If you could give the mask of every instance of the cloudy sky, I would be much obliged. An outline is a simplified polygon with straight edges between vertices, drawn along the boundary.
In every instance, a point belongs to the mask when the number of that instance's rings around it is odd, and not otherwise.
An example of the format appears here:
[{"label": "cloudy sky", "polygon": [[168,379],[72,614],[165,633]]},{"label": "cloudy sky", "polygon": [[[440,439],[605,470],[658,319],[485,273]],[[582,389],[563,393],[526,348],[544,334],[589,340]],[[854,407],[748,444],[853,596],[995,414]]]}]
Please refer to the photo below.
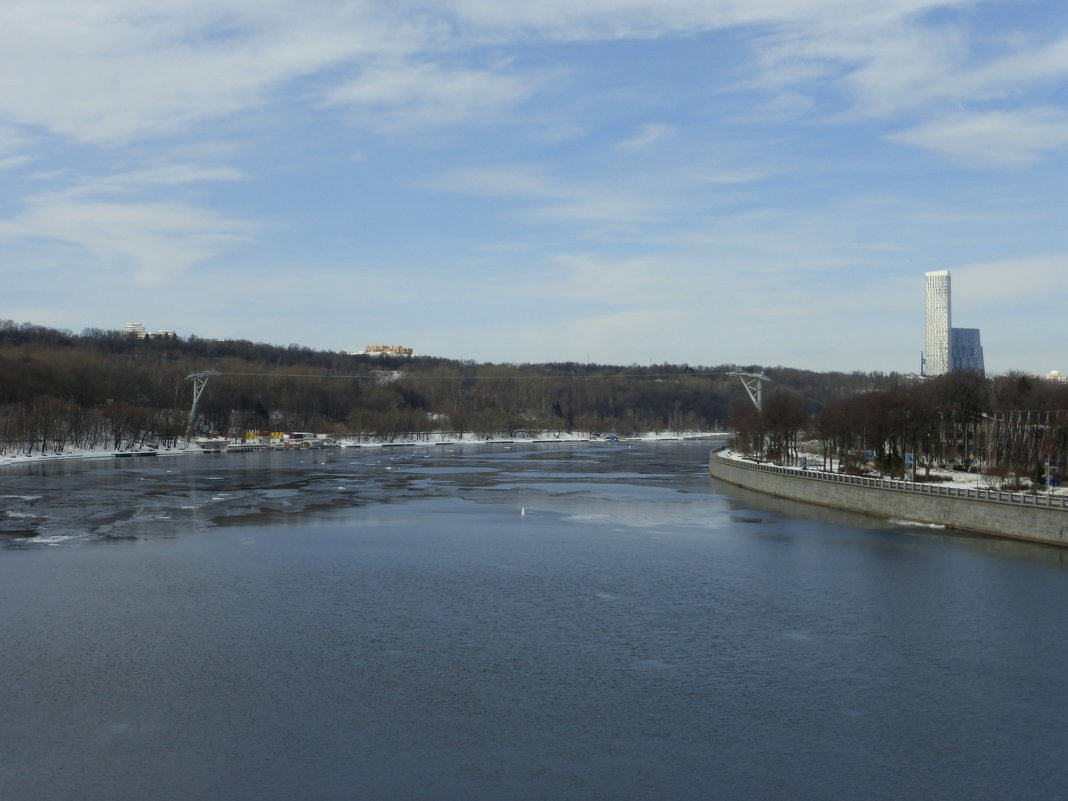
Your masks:
[{"label": "cloudy sky", "polygon": [[923,272],[952,270],[954,326],[981,328],[990,372],[1068,370],[1068,91],[1068,11],[1061,0],[539,0],[175,0],[162,6],[137,0],[3,0],[0,9],[0,318],[73,330],[141,321],[148,329],[349,351],[370,344],[402,344],[425,354],[477,360],[782,365],[821,370],[916,371],[923,343]]}]

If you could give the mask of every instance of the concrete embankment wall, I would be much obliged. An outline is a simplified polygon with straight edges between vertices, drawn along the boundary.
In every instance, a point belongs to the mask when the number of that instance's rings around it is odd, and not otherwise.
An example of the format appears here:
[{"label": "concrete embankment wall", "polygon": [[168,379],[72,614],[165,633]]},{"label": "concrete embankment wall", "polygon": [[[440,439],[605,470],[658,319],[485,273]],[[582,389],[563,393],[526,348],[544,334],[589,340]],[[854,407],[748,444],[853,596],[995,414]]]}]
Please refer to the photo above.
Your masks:
[{"label": "concrete embankment wall", "polygon": [[1062,498],[1039,494],[1016,493],[850,476],[743,462],[720,456],[714,451],[709,458],[709,474],[721,481],[776,496],[893,519],[901,519],[1024,540],[1068,546],[1068,506]]}]

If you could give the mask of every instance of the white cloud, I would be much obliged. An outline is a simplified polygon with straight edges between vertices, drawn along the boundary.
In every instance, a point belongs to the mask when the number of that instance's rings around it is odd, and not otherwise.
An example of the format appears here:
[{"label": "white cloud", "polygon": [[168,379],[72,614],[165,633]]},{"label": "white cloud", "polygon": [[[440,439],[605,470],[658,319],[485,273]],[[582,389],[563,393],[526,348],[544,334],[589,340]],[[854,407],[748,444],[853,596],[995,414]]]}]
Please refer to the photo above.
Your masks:
[{"label": "white cloud", "polygon": [[632,188],[626,181],[561,180],[536,165],[508,165],[499,167],[452,169],[420,183],[426,189],[486,197],[503,197],[536,202],[517,213],[520,220],[540,224],[588,225],[592,224],[631,224],[656,221],[664,212],[664,200],[658,196],[661,190],[654,182],[638,180],[641,189]]},{"label": "white cloud", "polygon": [[1052,85],[1068,76],[1068,38],[1060,38],[1048,43],[1040,43],[1027,38],[1014,40],[1006,45],[1011,51],[990,58],[983,63],[968,65],[929,76],[928,88],[920,91],[918,100],[948,98],[964,101],[988,101],[994,99],[1009,98],[1034,85]]},{"label": "white cloud", "polygon": [[123,204],[73,200],[58,196],[45,196],[32,201],[23,213],[8,221],[0,221],[0,241],[34,240],[73,244],[91,255],[95,261],[85,263],[85,269],[102,268],[147,284],[161,284],[178,277],[188,268],[243,240],[254,228],[248,223],[231,219],[181,203],[153,203]]},{"label": "white cloud", "polygon": [[817,16],[791,23],[770,25],[752,40],[756,52],[747,86],[774,93],[773,108],[785,115],[799,115],[823,108],[840,111],[843,119],[892,116],[907,110],[921,108],[948,96],[955,101],[961,97],[945,80],[963,70],[969,58],[969,38],[961,28],[950,25],[926,25],[921,15],[909,15],[900,7],[882,15],[867,7],[872,13],[855,13],[857,9],[844,9],[840,15]]},{"label": "white cloud", "polygon": [[68,170],[65,168],[58,168],[60,169],[38,171],[30,174],[27,179],[36,182],[44,182],[53,180],[61,177],[67,174]]},{"label": "white cloud", "polygon": [[537,165],[517,164],[494,167],[466,168],[453,168],[418,183],[424,188],[439,191],[460,193],[474,196],[497,197],[551,197],[560,193],[554,181],[545,169]]},{"label": "white cloud", "polygon": [[[790,30],[779,46],[808,60],[846,58],[871,61],[866,53],[879,39],[870,35],[860,40],[837,35],[899,23],[922,11],[957,6],[956,0],[888,0],[878,3],[849,0],[666,0],[653,5],[643,0],[549,0],[520,4],[480,0],[333,3],[328,0],[214,0],[184,0],[147,10],[141,0],[106,0],[94,4],[71,0],[14,0],[6,4],[0,39],[0,115],[0,119],[42,128],[80,142],[114,145],[145,137],[169,135],[207,119],[256,109],[278,99],[278,91],[305,81],[286,101],[321,97],[329,105],[352,105],[363,111],[360,123],[381,129],[476,120],[520,102],[542,88],[547,76],[457,63],[457,56],[488,45],[498,49],[533,41],[636,38],[736,29]],[[901,72],[923,52],[912,46],[884,58]],[[1052,49],[1043,62],[1056,73],[1060,55]],[[853,52],[839,53],[837,41],[852,41]]]},{"label": "white cloud", "polygon": [[555,259],[563,274],[561,282],[552,282],[551,290],[563,290],[563,294],[570,299],[626,307],[639,305],[652,308],[675,305],[678,300],[678,283],[682,273],[689,273],[688,269],[679,259],[662,256],[615,259],[601,258],[588,254],[563,254]]},{"label": "white cloud", "polygon": [[207,181],[236,180],[241,176],[230,168],[171,165],[91,179],[63,190],[43,193],[30,197],[23,212],[8,220],[0,222],[0,242],[49,242],[76,246],[93,257],[96,265],[146,284],[160,284],[178,276],[192,265],[205,260],[247,237],[255,228],[251,223],[233,219],[185,203],[150,201],[135,196],[125,203],[106,201],[100,197]]},{"label": "white cloud", "polygon": [[[148,11],[140,0],[111,0],[90,4],[67,0],[7,3],[0,32],[0,119],[43,128],[75,141],[114,146],[142,138],[171,135],[205,120],[264,107],[286,88],[300,88],[286,102],[325,97],[329,104],[353,104],[385,114],[385,120],[363,120],[384,127],[421,123],[440,124],[462,120],[519,101],[537,85],[537,79],[507,74],[503,68],[484,70],[435,64],[436,56],[456,52],[458,43],[440,11],[416,15],[408,5],[368,1],[339,4],[325,0],[264,0],[255,4],[237,0],[183,0]],[[361,76],[338,85],[338,77],[355,71]]]},{"label": "white cloud", "polygon": [[734,27],[773,24],[793,24],[824,20],[863,19],[883,21],[897,19],[926,10],[968,4],[972,0],[887,0],[880,2],[848,0],[661,0],[654,4],[644,0],[541,0],[535,3],[504,3],[494,0],[426,0],[412,5],[427,9],[450,9],[461,27],[490,33],[550,37],[567,41],[661,36],[677,33],[689,33]]},{"label": "white cloud", "polygon": [[[680,361],[682,340],[687,335],[679,330],[687,316],[676,309],[628,309],[600,311],[568,318],[551,326],[529,327],[519,330],[501,330],[498,334],[509,350],[536,353],[542,360],[564,360],[629,363],[639,359],[643,362],[667,362]],[[637,354],[630,345],[636,336],[641,338],[642,348]]]},{"label": "white cloud", "polygon": [[1062,308],[1068,301],[1068,290],[1063,279],[1068,271],[1068,253],[1061,253],[951,266],[953,283],[954,319],[956,319],[956,309],[1005,310],[1007,305],[1015,302],[1022,311],[1037,303],[1053,301]]},{"label": "white cloud", "polygon": [[15,157],[0,158],[0,171],[2,171],[16,168],[30,161],[32,159],[27,156],[13,156]]},{"label": "white cloud", "polygon": [[[1068,74],[1068,41],[1003,43],[998,58],[982,58],[970,50],[967,33],[958,25],[929,23],[927,13],[974,5],[975,0],[761,0],[661,0],[548,0],[520,4],[480,0],[331,3],[326,0],[268,0],[253,4],[238,0],[183,0],[148,13],[140,0],[111,0],[90,4],[69,0],[9,2],[0,35],[0,79],[0,117],[22,126],[37,126],[76,141],[112,145],[173,133],[205,120],[264,107],[271,103],[319,102],[329,107],[351,107],[355,124],[381,131],[499,121],[501,114],[546,88],[555,75],[507,64],[480,68],[460,60],[490,45],[498,51],[534,40],[605,40],[697,34],[731,29],[752,42],[759,57],[749,68],[753,84],[775,92],[778,104],[788,97],[791,114],[805,111],[813,94],[833,80],[854,96],[856,112],[885,116],[950,98],[955,101],[1000,96],[1036,81],[1056,81]],[[673,133],[670,125],[650,125],[617,147],[640,150]],[[572,122],[559,121],[559,130],[583,130]],[[5,146],[5,131],[0,127],[0,154]]]},{"label": "white cloud", "polygon": [[742,166],[732,169],[715,167],[695,172],[695,178],[701,182],[708,184],[716,184],[731,185],[752,183],[764,180],[772,176],[776,170],[766,164],[759,166]]},{"label": "white cloud", "polygon": [[[1051,88],[1068,76],[1068,38],[1061,36],[1043,42],[1035,35],[1009,35],[1002,29],[993,32],[976,24],[969,14],[952,15],[952,11],[981,4],[966,1],[889,4],[881,12],[861,2],[836,14],[819,14],[819,4],[808,5],[809,15],[801,11],[793,21],[785,14],[773,20],[752,40],[757,53],[748,85],[792,98],[785,111],[796,116],[817,109],[816,97],[825,105],[844,102],[843,122],[869,118],[893,118],[906,113],[944,114],[947,105],[963,108],[971,104],[1010,100],[1033,88]],[[935,11],[945,12],[937,22],[928,14]],[[1028,25],[1027,17],[1021,17],[1021,25]]]},{"label": "white cloud", "polygon": [[[25,133],[10,126],[5,126],[0,119],[0,156],[12,153],[22,148],[29,143],[30,139]],[[0,86],[2,86],[2,78],[0,78]]]},{"label": "white cloud", "polygon": [[[537,352],[541,358],[587,358],[618,363],[656,361],[686,362],[704,365],[732,361],[790,365],[818,369],[860,369],[867,359],[868,369],[907,369],[912,350],[908,345],[910,317],[917,341],[922,337],[922,277],[900,281],[873,267],[839,272],[817,285],[809,271],[814,265],[777,264],[777,257],[761,252],[728,254],[680,252],[641,257],[611,258],[592,252],[559,255],[553,261],[554,266],[513,289],[514,296],[550,301],[555,313],[541,324],[531,320],[515,320],[521,335],[506,331],[497,332],[505,351]],[[872,341],[862,357],[842,343],[843,333]]]},{"label": "white cloud", "polygon": [[5,5],[4,24],[0,29],[0,76],[0,112],[0,116],[25,124],[39,126],[82,143],[119,144],[141,137],[172,133],[200,120],[253,108],[264,102],[271,91],[292,80],[368,52],[390,51],[406,40],[408,34],[401,24],[384,28],[378,16],[359,4],[265,2],[255,4],[226,0],[214,3],[187,0],[149,11],[138,0],[117,0],[90,4],[67,0],[46,0]]},{"label": "white cloud", "polygon": [[460,68],[447,68],[437,64],[424,62],[416,64],[382,64],[366,69],[358,78],[331,89],[324,95],[327,107],[347,106],[355,108],[354,124],[389,131],[450,125],[461,123],[480,123],[495,119],[500,110],[519,103],[534,92],[539,82],[536,78],[505,73],[501,71]]},{"label": "white cloud", "polygon": [[665,202],[654,197],[643,197],[616,187],[606,185],[583,187],[569,196],[524,212],[521,217],[532,222],[587,226],[591,224],[608,226],[608,230],[597,235],[603,238],[611,238],[618,234],[618,226],[630,227],[663,220]]},{"label": "white cloud", "polygon": [[226,167],[202,167],[184,164],[173,164],[105,176],[88,180],[61,193],[69,197],[105,194],[127,193],[153,187],[172,187],[210,181],[237,181],[243,179],[242,173],[232,168]]},{"label": "white cloud", "polygon": [[1035,108],[1011,112],[962,113],[925,123],[887,136],[890,141],[933,150],[982,165],[997,166],[1015,165],[1033,162],[1049,151],[1068,146],[1068,112],[1053,108]]},{"label": "white cloud", "polygon": [[635,135],[616,144],[616,149],[627,151],[639,151],[647,149],[657,142],[673,136],[676,130],[673,126],[658,124],[647,124]]}]

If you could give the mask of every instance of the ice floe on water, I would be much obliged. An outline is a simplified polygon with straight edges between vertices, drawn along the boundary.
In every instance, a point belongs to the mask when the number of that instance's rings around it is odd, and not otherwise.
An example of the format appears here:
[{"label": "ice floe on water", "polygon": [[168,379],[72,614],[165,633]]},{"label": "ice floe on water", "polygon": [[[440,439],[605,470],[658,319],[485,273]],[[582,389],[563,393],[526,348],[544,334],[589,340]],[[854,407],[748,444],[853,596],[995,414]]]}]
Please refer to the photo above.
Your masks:
[{"label": "ice floe on water", "polygon": [[[151,460],[56,461],[23,469],[0,469],[0,542],[18,545],[171,536],[219,525],[285,525],[305,514],[339,520],[368,505],[448,498],[487,505],[506,505],[520,514],[551,514],[597,526],[651,527],[668,520],[707,527],[707,515],[700,509],[702,503],[719,503],[702,494],[680,491],[666,467],[675,448],[653,444],[643,449],[652,460],[614,474],[613,459],[590,458],[591,450],[613,448],[600,443],[575,442],[568,444],[499,446],[465,447],[450,453],[431,447],[407,448],[403,454],[381,451],[328,450],[321,459],[293,458],[294,454],[257,451],[199,458],[162,456]],[[699,486],[708,481],[698,458],[686,462]],[[702,446],[694,442],[688,446],[695,454]]]}]

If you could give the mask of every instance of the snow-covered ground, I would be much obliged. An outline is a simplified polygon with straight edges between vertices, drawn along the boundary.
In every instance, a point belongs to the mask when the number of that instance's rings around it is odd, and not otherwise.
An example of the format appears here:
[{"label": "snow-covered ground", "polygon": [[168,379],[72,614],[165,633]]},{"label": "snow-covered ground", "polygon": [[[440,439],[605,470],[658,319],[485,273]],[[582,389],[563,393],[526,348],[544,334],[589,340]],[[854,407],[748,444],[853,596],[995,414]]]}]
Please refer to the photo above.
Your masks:
[{"label": "snow-covered ground", "polygon": [[[52,461],[59,459],[90,459],[107,457],[111,458],[120,451],[109,448],[84,449],[80,448],[69,448],[57,453],[35,453],[31,455],[21,454],[0,454],[0,466],[35,462]],[[127,454],[148,453],[154,452],[160,454],[202,453],[202,449],[194,444],[181,444],[176,447],[158,448],[146,447],[142,449],[122,452]]]},{"label": "snow-covered ground", "polygon": [[[639,436],[623,438],[612,434],[600,435],[549,432],[535,437],[510,438],[504,437],[489,438],[472,434],[464,434],[461,438],[444,432],[414,437],[397,437],[391,440],[380,438],[344,438],[329,441],[334,445],[341,447],[382,448],[389,447],[427,445],[481,445],[506,442],[527,444],[559,442],[622,441],[664,441],[688,439],[711,439],[727,435],[719,432],[652,432]],[[0,454],[0,466],[67,459],[115,458],[116,453],[131,454],[155,452],[161,455],[171,455],[189,453],[202,453],[203,449],[194,442],[171,448],[145,448],[139,451],[119,451],[109,448],[84,449],[70,448],[58,453],[34,454]],[[227,442],[234,445],[246,444],[242,439],[232,439]]]},{"label": "snow-covered ground", "polygon": [[[997,480],[981,473],[971,473],[934,468],[930,470],[930,482],[960,488],[985,489],[998,489]],[[808,470],[813,471],[820,471],[824,463],[821,455],[809,453],[808,458]],[[728,449],[721,452],[721,456],[741,461],[756,462],[742,454]],[[1038,490],[1044,494],[1048,492],[1054,495],[1065,494],[1065,487],[1048,488],[1043,486]],[[924,467],[917,466],[917,476],[922,481],[926,471]],[[838,468],[837,462],[828,461],[829,471],[834,473]],[[891,478],[872,471],[868,476],[879,478]],[[911,480],[911,471],[905,475],[907,480]]]},{"label": "snow-covered ground", "polygon": [[503,436],[489,437],[469,433],[459,437],[445,432],[406,437],[399,437],[389,440],[378,438],[341,438],[337,443],[343,447],[384,447],[410,445],[434,445],[449,444],[453,445],[499,443],[522,443],[531,444],[561,442],[620,441],[667,441],[689,439],[711,439],[728,436],[722,432],[689,432],[651,432],[641,435],[625,437],[613,434],[588,434],[548,432],[534,436],[511,437]]}]

